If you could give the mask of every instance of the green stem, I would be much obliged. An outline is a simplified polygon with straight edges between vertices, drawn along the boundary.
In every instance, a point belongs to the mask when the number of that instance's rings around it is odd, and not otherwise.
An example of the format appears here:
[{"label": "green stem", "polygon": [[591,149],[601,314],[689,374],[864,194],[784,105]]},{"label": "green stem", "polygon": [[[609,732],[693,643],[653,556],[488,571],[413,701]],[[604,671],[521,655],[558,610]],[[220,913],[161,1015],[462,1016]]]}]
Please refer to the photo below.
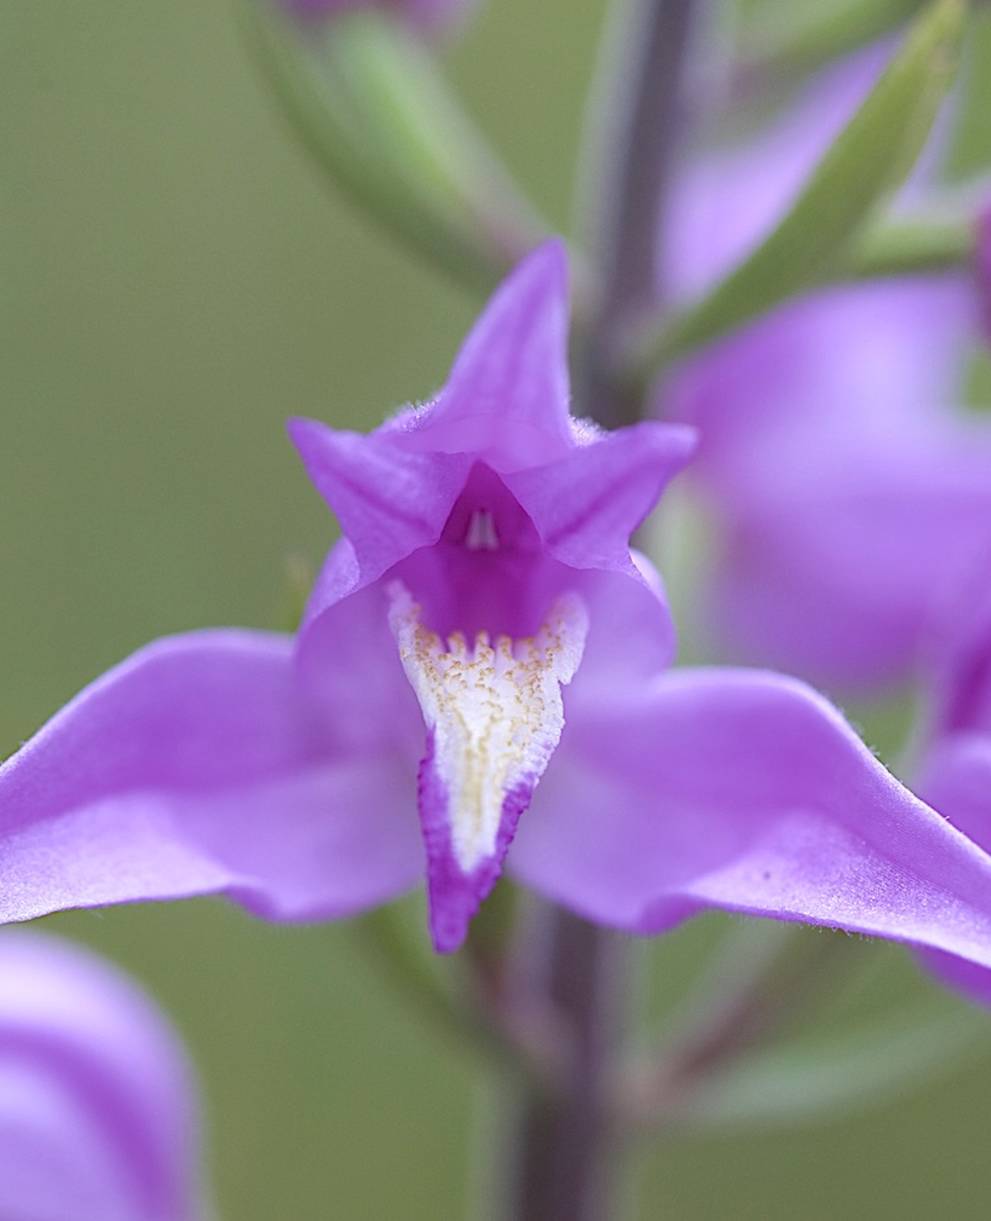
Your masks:
[{"label": "green stem", "polygon": [[536,1092],[525,1089],[514,1128],[511,1149],[512,1170],[503,1202],[505,1221],[596,1221],[616,1215],[612,1204],[620,1188],[620,1136],[609,1104],[612,1056],[624,1015],[622,998],[627,994],[625,947],[618,937],[563,911],[544,909],[543,947],[537,967],[543,992],[569,1025],[568,1055],[557,1090]]},{"label": "green stem", "polygon": [[592,257],[601,279],[587,337],[584,396],[586,412],[610,428],[635,421],[643,413],[643,387],[631,387],[615,376],[620,339],[648,306],[663,311],[663,286],[658,283],[658,252],[663,224],[663,209],[682,125],[685,89],[684,70],[685,51],[695,16],[695,0],[635,0],[626,16],[626,26],[614,49],[610,48],[608,67],[615,94],[598,137],[600,196],[590,217]]}]

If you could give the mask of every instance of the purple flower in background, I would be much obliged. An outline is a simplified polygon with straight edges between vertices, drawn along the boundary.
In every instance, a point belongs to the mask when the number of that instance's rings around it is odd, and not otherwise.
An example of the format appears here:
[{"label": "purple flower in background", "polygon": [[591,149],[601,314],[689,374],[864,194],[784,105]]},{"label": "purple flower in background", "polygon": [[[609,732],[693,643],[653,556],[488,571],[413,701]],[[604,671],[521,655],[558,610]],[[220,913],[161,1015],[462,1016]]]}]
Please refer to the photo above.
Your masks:
[{"label": "purple flower in background", "polygon": [[504,284],[470,334],[439,397],[423,408],[408,408],[368,437],[298,420],[291,429],[314,483],[339,516],[345,537],[328,556],[298,639],[225,629],[162,640],[139,652],[86,689],[0,770],[0,916],[12,921],[67,907],[223,891],[268,918],[304,920],[346,915],[398,895],[427,874],[434,942],[441,951],[454,949],[503,865],[526,885],[596,921],[639,932],[656,932],[707,906],[839,926],[935,948],[991,967],[991,858],[893,780],[832,706],[801,683],[769,673],[718,669],[668,672],[674,634],[657,575],[629,549],[629,537],[690,451],[692,437],[684,427],[647,423],[607,435],[569,416],[564,252],[553,242],[535,253]]},{"label": "purple flower in background", "polygon": [[[957,827],[983,847],[991,850],[991,567],[986,560],[977,570],[978,579],[971,582],[947,619],[953,628],[944,634],[927,746],[922,763],[919,791]],[[942,979],[985,1004],[991,1004],[991,972],[952,956],[929,951],[922,958]]]},{"label": "purple flower in background", "polygon": [[0,938],[0,1216],[11,1221],[194,1221],[202,1216],[196,1167],[198,1119],[192,1073],[177,1039],[150,1001],[124,976],[84,950],[42,935],[7,930]]},{"label": "purple flower in background", "polygon": [[977,223],[977,276],[982,325],[986,339],[991,342],[991,203],[980,212]]},{"label": "purple flower in background", "polygon": [[[714,514],[720,535],[716,574],[708,595],[709,617],[725,648],[737,656],[794,670],[831,686],[865,690],[902,677],[916,663],[943,591],[959,583],[991,539],[991,427],[954,405],[969,340],[977,333],[973,292],[963,275],[910,278],[823,290],[786,306],[685,363],[665,390],[663,413],[696,424],[702,433],[697,482]],[[869,86],[882,60],[873,48],[825,73],[781,122],[752,145],[700,160],[684,175],[675,198],[665,274],[684,295],[699,291],[752,245],[774,221]],[[926,164],[902,198],[910,198],[930,169]]]},{"label": "purple flower in background", "polygon": [[330,18],[343,13],[364,10],[376,10],[388,13],[393,13],[407,21],[416,29],[432,32],[448,24],[466,9],[471,0],[277,0],[286,10],[305,21],[315,21]]}]

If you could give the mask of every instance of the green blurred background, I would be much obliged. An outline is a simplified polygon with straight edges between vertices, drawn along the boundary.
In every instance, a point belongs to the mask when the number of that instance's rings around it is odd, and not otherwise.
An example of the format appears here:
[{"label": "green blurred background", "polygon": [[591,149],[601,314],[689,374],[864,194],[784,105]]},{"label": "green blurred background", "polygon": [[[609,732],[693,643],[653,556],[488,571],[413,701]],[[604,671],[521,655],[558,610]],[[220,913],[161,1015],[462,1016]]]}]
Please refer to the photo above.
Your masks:
[{"label": "green blurred background", "polygon": [[[4,397],[0,484],[3,490],[0,751],[10,749],[85,682],[150,637],[209,624],[280,625],[288,554],[320,560],[334,527],[303,475],[283,433],[285,416],[302,412],[361,429],[407,398],[426,396],[439,382],[477,303],[406,257],[338,200],[289,137],[241,50],[231,0],[5,0],[0,21]],[[346,928],[269,928],[218,902],[52,917],[45,925],[99,947],[133,970],[173,1012],[199,1063],[206,1095],[210,1169],[226,1221],[338,1219],[465,1217],[500,1099],[466,1056],[423,1027],[360,954]],[[991,1208],[987,1123],[991,1062],[987,1054],[922,1092],[815,1126],[660,1141],[648,1156],[641,1216],[701,1219],[985,1218]],[[598,0],[488,0],[451,56],[450,70],[485,128],[558,226],[566,227],[574,157],[604,4]],[[911,1006],[928,990],[899,951],[855,948],[872,963],[846,1008],[852,1013]],[[713,917],[672,936],[657,952],[652,990],[672,990],[723,925]],[[970,107],[974,147],[987,132],[985,107]]]}]

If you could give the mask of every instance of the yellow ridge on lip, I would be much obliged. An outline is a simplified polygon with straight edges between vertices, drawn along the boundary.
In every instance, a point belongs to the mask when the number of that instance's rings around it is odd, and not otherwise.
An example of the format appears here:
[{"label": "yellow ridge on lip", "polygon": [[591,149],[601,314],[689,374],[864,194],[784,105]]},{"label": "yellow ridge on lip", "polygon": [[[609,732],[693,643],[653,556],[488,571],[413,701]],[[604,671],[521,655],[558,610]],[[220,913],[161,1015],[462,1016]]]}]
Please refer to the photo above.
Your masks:
[{"label": "yellow ridge on lip", "polygon": [[403,667],[415,692],[428,727],[434,731],[434,764],[448,791],[448,814],[454,853],[460,867],[468,873],[495,850],[504,797],[523,783],[535,784],[544,771],[564,729],[564,713],[561,686],[571,680],[581,660],[589,625],[585,605],[576,594],[565,594],[554,603],[540,629],[533,636],[515,639],[502,633],[493,641],[487,631],[479,631],[470,647],[463,633],[455,631],[445,640],[421,623],[422,609],[400,580],[388,585],[390,626],[396,639]]}]

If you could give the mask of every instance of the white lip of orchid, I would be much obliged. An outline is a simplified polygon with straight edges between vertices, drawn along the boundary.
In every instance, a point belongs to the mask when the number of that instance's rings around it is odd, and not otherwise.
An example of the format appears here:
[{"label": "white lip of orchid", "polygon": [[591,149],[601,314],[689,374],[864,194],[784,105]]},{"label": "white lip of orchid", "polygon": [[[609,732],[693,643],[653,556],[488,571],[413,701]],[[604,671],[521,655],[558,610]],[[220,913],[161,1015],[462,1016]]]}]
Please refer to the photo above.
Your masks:
[{"label": "white lip of orchid", "polygon": [[500,634],[493,644],[487,631],[479,631],[471,648],[461,632],[453,632],[446,641],[421,623],[421,609],[400,580],[389,583],[389,623],[398,644],[402,664],[417,697],[425,720],[434,735],[434,765],[448,792],[448,817],[454,857],[465,874],[496,851],[504,799],[522,786],[533,787],[543,773],[560,738],[565,723],[561,686],[571,680],[581,662],[588,630],[587,608],[578,594],[566,593],[553,604],[541,628],[531,637],[516,639]]}]

